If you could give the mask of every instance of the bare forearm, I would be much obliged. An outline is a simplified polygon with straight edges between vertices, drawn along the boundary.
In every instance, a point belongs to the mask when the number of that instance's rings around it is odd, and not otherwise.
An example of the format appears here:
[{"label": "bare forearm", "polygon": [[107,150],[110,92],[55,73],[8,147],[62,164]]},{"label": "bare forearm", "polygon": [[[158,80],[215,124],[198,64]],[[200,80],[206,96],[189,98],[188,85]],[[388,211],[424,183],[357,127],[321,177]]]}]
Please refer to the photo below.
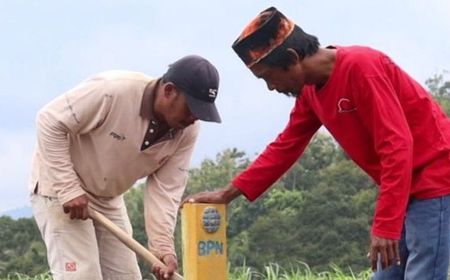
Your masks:
[{"label": "bare forearm", "polygon": [[242,192],[236,187],[231,184],[228,184],[224,189],[223,187],[222,192],[223,200],[224,200],[226,204],[228,204],[235,199],[241,195],[242,195]]}]

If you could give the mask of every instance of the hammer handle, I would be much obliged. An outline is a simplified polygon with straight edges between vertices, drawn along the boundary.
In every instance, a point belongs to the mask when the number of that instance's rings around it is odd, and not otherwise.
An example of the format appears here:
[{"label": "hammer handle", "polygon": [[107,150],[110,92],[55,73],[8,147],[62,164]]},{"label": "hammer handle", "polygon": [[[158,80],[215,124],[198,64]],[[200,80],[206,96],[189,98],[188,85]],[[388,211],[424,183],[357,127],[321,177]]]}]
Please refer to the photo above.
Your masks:
[{"label": "hammer handle", "polygon": [[[166,269],[166,265],[163,263],[155,256],[143,246],[123,230],[112,222],[102,214],[95,210],[89,207],[89,217],[103,226],[108,230],[122,242],[151,265],[152,268],[155,265],[159,265],[161,268]],[[172,280],[183,280],[183,277],[179,274],[175,272],[171,279]]]}]

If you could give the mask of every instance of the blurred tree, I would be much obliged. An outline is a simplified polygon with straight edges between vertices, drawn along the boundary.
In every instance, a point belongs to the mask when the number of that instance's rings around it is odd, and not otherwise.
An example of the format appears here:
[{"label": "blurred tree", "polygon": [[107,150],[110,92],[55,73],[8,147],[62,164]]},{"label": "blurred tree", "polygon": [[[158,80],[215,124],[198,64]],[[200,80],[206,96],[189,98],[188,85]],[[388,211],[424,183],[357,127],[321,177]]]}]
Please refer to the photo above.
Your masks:
[{"label": "blurred tree", "polygon": [[339,150],[333,139],[327,135],[322,133],[317,133],[303,154],[299,162],[293,165],[287,173],[282,177],[281,181],[284,188],[290,189],[299,188],[303,190],[309,190],[315,187],[319,183],[317,175],[318,171],[326,167],[335,161],[339,155]]},{"label": "blurred tree", "polygon": [[425,83],[429,89],[431,93],[440,104],[448,116],[450,113],[450,80],[448,76],[449,72],[444,70],[441,74],[435,74],[432,78],[427,79]]},{"label": "blurred tree", "polygon": [[[297,191],[291,190],[293,186],[273,190],[268,193],[264,205],[264,216],[259,216],[249,229],[247,235],[249,240],[248,251],[244,252],[248,265],[258,266],[274,260],[281,265],[288,266],[291,262],[304,261],[316,270],[326,269],[332,262],[342,267],[349,266],[356,271],[365,269],[368,264],[365,255],[367,250],[368,236],[376,193],[376,188],[373,183],[358,167],[335,148],[326,148],[317,150],[323,152],[320,157],[332,159],[311,169],[311,178],[315,182],[306,189],[300,186],[294,186]],[[317,149],[315,145],[334,144],[322,135],[315,138],[310,145],[312,149]],[[305,156],[314,151],[307,149]],[[297,165],[302,165],[302,158]]]},{"label": "blurred tree", "polygon": [[201,191],[212,190],[225,186],[237,173],[241,171],[249,164],[249,160],[245,157],[245,153],[234,148],[225,150],[221,153],[218,153],[215,160],[206,159],[201,164],[199,168],[193,168],[190,172],[190,176],[187,187],[186,195],[199,192]]},{"label": "blurred tree", "polygon": [[2,216],[0,220],[0,278],[5,277],[12,272],[19,272],[34,276],[35,275],[48,271],[45,246],[42,240],[34,219],[30,218],[23,218],[15,220],[7,216]]}]

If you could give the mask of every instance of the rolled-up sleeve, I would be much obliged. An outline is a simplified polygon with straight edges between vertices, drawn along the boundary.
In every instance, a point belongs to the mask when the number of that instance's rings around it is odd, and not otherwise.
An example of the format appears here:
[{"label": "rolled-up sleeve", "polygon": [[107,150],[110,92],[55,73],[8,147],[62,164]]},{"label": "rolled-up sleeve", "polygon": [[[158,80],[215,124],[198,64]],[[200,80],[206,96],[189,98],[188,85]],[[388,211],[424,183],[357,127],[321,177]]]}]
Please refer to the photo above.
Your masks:
[{"label": "rolled-up sleeve", "polygon": [[148,236],[150,251],[160,258],[168,254],[176,255],[174,244],[174,232],[176,224],[179,205],[186,186],[191,158],[199,130],[198,122],[184,130],[180,143],[176,151],[162,167],[156,172],[147,178],[144,198],[146,231]]}]

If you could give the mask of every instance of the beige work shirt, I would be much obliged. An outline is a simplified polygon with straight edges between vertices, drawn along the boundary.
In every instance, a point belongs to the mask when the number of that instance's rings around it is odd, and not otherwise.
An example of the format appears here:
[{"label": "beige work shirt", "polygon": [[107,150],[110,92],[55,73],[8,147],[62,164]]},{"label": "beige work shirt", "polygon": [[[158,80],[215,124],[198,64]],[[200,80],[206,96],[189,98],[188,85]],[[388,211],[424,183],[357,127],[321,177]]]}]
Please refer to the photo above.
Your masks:
[{"label": "beige work shirt", "polygon": [[[88,79],[51,102],[39,111],[37,118],[37,135],[38,143],[33,160],[32,174],[29,188],[31,193],[39,181],[38,194],[58,198],[62,204],[74,198],[86,193],[99,199],[105,203],[123,203],[123,199],[117,199],[140,178],[147,177],[144,197],[146,226],[150,250],[157,255],[175,254],[173,237],[178,207],[186,184],[191,157],[199,129],[198,122],[182,130],[171,130],[152,145],[143,144],[152,118],[151,110],[142,110],[147,104],[142,103],[154,99],[147,96],[143,92],[153,92],[158,81],[141,73],[122,71],[109,71]],[[145,91],[147,85],[151,90]]]}]

